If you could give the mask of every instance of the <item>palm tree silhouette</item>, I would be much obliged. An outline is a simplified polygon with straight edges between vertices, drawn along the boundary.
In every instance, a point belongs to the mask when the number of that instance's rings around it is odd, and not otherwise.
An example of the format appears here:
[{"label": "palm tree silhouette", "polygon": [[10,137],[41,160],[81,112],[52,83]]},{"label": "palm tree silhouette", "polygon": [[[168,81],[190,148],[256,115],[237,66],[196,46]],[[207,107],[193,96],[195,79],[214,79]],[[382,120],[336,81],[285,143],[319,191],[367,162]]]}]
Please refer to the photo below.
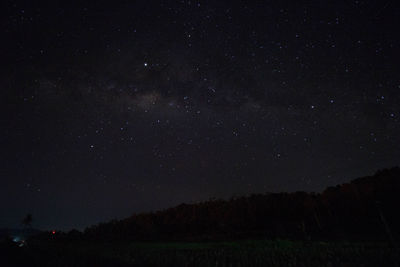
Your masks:
[{"label": "palm tree silhouette", "polygon": [[33,222],[32,213],[31,215],[30,213],[26,215],[22,221],[22,224],[26,227],[27,227],[31,228],[32,226],[32,220]]}]

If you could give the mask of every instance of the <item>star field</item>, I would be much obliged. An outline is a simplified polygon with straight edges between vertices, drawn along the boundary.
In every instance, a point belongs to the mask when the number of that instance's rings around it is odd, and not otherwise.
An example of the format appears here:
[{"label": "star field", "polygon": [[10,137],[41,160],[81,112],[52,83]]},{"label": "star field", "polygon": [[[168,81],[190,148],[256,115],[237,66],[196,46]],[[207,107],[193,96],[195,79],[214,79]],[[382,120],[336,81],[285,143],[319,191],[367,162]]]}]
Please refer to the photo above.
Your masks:
[{"label": "star field", "polygon": [[399,9],[396,2],[363,1],[297,2],[289,3],[271,2],[249,3],[245,1],[145,1],[97,2],[93,4],[72,4],[68,2],[42,5],[16,0],[6,6],[1,17],[3,57],[0,80],[4,102],[1,135],[2,159],[0,197],[0,209],[5,216],[0,221],[0,226],[14,226],[28,212],[33,213],[38,228],[81,228],[101,221],[124,217],[134,213],[165,208],[184,202],[194,202],[216,197],[228,198],[234,195],[287,191],[316,191],[400,163],[400,112],[399,39],[396,28]]}]

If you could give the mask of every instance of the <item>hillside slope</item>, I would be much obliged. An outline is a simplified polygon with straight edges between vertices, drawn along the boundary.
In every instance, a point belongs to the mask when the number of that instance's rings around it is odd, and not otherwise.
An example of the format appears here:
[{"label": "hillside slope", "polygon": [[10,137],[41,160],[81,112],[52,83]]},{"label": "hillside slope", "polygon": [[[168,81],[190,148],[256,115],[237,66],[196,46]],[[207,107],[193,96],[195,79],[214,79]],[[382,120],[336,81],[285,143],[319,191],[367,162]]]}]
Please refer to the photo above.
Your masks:
[{"label": "hillside slope", "polygon": [[84,237],[91,239],[114,240],[222,240],[242,238],[284,238],[308,240],[323,239],[336,240],[340,239],[349,240],[390,240],[399,238],[400,218],[398,208],[400,201],[400,168],[396,167],[388,170],[379,171],[375,175],[356,179],[348,183],[328,188],[321,193],[309,193],[303,192],[262,194],[236,198],[228,200],[215,200],[190,205],[184,204],[165,210],[152,213],[136,214],[126,219],[104,223],[87,228],[84,232]]}]

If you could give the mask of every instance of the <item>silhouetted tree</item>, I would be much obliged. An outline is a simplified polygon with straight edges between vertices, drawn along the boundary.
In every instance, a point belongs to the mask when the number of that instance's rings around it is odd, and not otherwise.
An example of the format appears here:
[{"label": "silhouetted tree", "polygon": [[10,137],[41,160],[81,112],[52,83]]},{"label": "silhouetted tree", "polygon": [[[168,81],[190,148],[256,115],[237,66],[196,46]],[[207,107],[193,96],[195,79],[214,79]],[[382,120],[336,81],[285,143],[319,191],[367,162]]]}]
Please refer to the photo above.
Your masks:
[{"label": "silhouetted tree", "polygon": [[26,227],[30,227],[32,226],[32,222],[33,220],[32,213],[31,215],[30,213],[26,215],[22,221],[22,224]]}]

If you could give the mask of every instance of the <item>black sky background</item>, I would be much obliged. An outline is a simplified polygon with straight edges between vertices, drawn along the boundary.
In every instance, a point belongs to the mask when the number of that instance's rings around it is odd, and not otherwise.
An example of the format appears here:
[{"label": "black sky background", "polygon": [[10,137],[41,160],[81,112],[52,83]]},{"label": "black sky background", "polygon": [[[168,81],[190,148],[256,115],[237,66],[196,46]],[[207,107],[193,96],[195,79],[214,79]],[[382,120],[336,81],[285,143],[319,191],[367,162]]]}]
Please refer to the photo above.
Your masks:
[{"label": "black sky background", "polygon": [[1,9],[1,120],[0,227],[18,227],[25,213],[33,213],[35,227],[42,229],[80,229],[94,223],[128,216],[132,213],[162,209],[184,202],[188,203],[206,200],[212,197],[228,198],[234,195],[287,191],[317,191],[400,163],[400,112],[399,39],[398,28],[400,11],[397,1],[101,1],[76,3],[56,1],[46,4],[33,1],[5,1]]}]

